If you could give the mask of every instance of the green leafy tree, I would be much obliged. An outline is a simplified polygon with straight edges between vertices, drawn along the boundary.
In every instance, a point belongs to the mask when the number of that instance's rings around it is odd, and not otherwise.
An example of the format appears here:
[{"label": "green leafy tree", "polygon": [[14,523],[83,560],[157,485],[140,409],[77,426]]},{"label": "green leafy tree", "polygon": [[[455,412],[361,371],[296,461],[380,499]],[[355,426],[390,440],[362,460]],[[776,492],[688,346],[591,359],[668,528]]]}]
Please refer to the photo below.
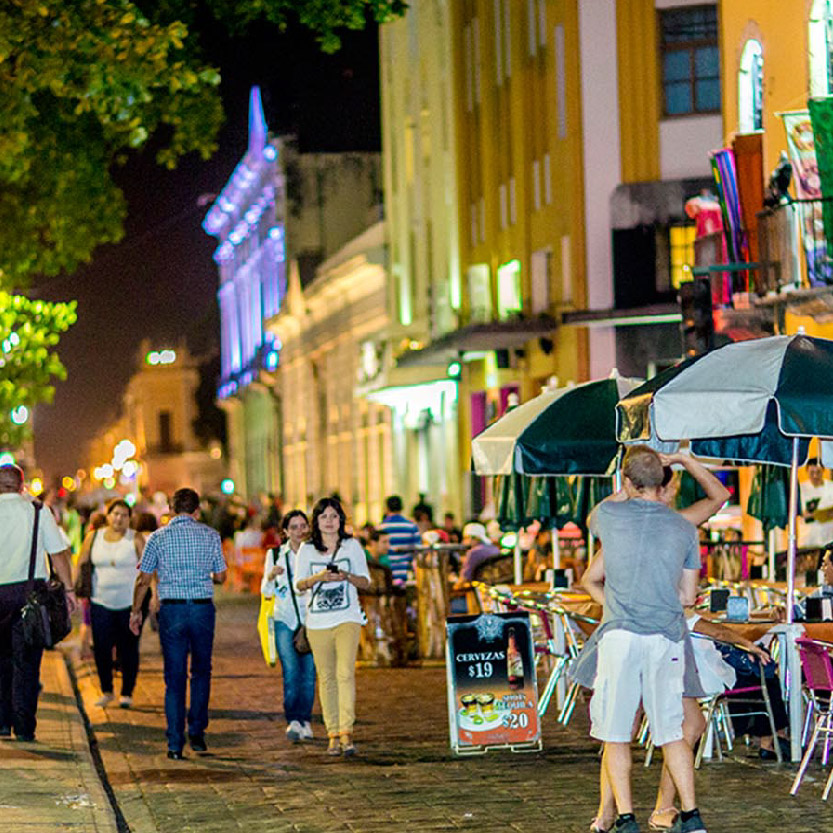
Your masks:
[{"label": "green leafy tree", "polygon": [[339,29],[362,30],[370,19],[380,24],[405,14],[408,4],[403,0],[208,0],[215,17],[233,31],[239,31],[256,20],[266,20],[284,29],[296,18],[301,25],[314,33],[323,51],[329,53],[337,51],[341,45]]},{"label": "green leafy tree", "polygon": [[76,303],[50,303],[0,291],[0,448],[18,448],[30,430],[31,421],[24,418],[37,403],[51,401],[54,391],[52,381],[66,378],[66,372],[55,350],[61,336],[76,320]]},{"label": "green leafy tree", "polygon": [[71,271],[90,256],[96,245],[121,239],[126,203],[109,172],[128,150],[142,147],[151,135],[165,133],[157,154],[160,163],[172,167],[183,154],[195,150],[207,158],[215,148],[215,137],[222,118],[217,71],[202,64],[182,22],[151,22],[134,3],[124,0],[5,0],[0,6],[0,285],[6,289],[25,285],[32,275]]},{"label": "green leafy tree", "polygon": [[131,150],[141,149],[154,136],[158,163],[172,168],[186,152],[211,156],[222,119],[218,72],[201,59],[198,40],[189,30],[206,10],[233,31],[261,19],[283,27],[296,18],[315,33],[324,51],[333,52],[340,46],[338,29],[362,29],[369,18],[381,23],[406,11],[403,0],[206,0],[203,5],[191,0],[4,0],[0,4],[0,345],[0,445],[16,445],[26,430],[10,421],[10,410],[52,398],[50,380],[66,376],[55,349],[60,335],[75,321],[75,304],[50,304],[10,293],[28,284],[33,276],[74,271],[101,244],[121,240],[127,202],[110,174]]}]

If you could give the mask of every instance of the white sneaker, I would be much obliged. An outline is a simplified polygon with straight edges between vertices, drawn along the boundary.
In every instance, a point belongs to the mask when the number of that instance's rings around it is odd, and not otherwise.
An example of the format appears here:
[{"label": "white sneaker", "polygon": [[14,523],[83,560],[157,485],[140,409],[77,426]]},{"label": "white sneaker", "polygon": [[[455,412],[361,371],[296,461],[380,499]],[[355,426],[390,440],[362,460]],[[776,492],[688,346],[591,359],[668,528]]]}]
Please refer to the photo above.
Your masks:
[{"label": "white sneaker", "polygon": [[296,742],[300,740],[302,736],[302,729],[301,725],[297,720],[292,720],[287,727],[286,733],[287,739],[293,742]]},{"label": "white sneaker", "polygon": [[101,695],[101,697],[96,700],[94,705],[98,707],[105,707],[115,699],[114,693],[110,692],[106,692]]},{"label": "white sneaker", "polygon": [[312,727],[309,721],[306,721],[301,724],[301,734],[300,736],[301,740],[313,740],[314,736]]},{"label": "white sneaker", "polygon": [[132,696],[122,695],[119,700],[119,706],[124,709],[128,709],[132,706],[133,700]]}]

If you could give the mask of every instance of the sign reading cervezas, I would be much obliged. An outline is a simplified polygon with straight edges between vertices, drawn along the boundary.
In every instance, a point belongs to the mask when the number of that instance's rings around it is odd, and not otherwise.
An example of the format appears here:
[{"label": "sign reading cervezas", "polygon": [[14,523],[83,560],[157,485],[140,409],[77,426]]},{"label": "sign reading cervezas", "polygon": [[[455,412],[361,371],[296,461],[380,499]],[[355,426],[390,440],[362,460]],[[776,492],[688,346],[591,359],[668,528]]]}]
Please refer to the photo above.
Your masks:
[{"label": "sign reading cervezas", "polygon": [[454,616],[447,620],[447,646],[446,650],[450,736],[452,748],[459,754],[484,752],[491,748],[540,749],[540,729],[537,711],[537,690],[528,613],[518,612],[474,616]]}]

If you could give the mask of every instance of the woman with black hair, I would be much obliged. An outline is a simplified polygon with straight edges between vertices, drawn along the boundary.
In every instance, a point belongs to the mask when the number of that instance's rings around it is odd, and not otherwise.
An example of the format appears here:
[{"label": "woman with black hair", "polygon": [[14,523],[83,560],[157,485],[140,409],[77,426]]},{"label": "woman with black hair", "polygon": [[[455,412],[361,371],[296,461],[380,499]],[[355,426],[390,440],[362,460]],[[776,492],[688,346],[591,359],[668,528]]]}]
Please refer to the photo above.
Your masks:
[{"label": "woman with black hair", "polygon": [[282,671],[283,685],[283,704],[287,725],[286,734],[289,741],[313,740],[311,717],[315,693],[315,671],[313,659],[309,653],[303,654],[296,650],[293,639],[296,629],[306,621],[306,594],[296,593],[293,583],[297,570],[297,553],[309,535],[309,522],[304,512],[296,509],[284,514],[280,523],[286,540],[280,547],[267,549],[261,591],[266,598],[273,598],[273,613],[276,648]]},{"label": "woman with black hair", "polygon": [[351,756],[356,753],[352,738],[355,715],[355,666],[361,626],[366,622],[358,597],[358,590],[369,588],[370,580],[365,553],[359,542],[345,531],[346,516],[339,501],[333,497],[319,499],[312,511],[311,541],[302,545],[298,553],[296,587],[301,593],[313,589],[309,599],[306,626],[319,682],[319,692],[324,720],[329,739],[328,754]]},{"label": "woman with black hair", "polygon": [[119,707],[130,708],[139,666],[139,637],[131,632],[129,625],[134,583],[144,547],[144,536],[130,529],[131,507],[124,499],[116,498],[108,503],[106,509],[106,526],[89,532],[83,544],[78,566],[88,560],[92,562],[92,593],[90,599],[90,612],[94,657],[102,693],[95,706],[105,707],[114,700],[113,683],[114,660],[113,651],[115,647],[122,675]]}]

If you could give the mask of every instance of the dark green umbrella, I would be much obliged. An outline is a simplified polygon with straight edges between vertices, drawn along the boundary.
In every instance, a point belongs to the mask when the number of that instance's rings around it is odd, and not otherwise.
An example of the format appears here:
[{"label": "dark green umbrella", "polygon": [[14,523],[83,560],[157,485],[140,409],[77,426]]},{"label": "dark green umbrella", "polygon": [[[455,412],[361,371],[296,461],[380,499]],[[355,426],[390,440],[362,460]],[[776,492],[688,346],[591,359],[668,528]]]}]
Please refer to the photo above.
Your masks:
[{"label": "dark green umbrella", "polygon": [[526,504],[526,516],[546,526],[561,529],[573,518],[575,511],[575,494],[571,478],[559,477],[534,477],[527,478],[530,482],[529,492]]},{"label": "dark green umbrella", "polygon": [[781,466],[771,465],[761,465],[757,469],[752,482],[747,508],[748,514],[761,521],[765,533],[776,528],[786,529],[789,523],[789,502],[790,474],[789,470]]},{"label": "dark green umbrella", "polygon": [[531,521],[526,515],[526,506],[530,483],[530,479],[514,472],[508,475],[501,475],[496,478],[495,489],[496,519],[500,525],[501,529],[515,531],[526,527]]},{"label": "dark green umbrella", "polygon": [[610,378],[565,388],[545,390],[537,397],[513,409],[487,428],[472,441],[472,455],[475,471],[481,475],[506,475],[516,472],[528,475],[609,475],[613,473],[619,446],[616,438],[615,407],[618,400],[636,386],[637,381],[615,375]]},{"label": "dark green umbrella", "polygon": [[613,492],[612,478],[604,477],[584,477],[576,479],[575,493],[573,513],[571,519],[585,534],[587,531],[587,518],[594,507],[606,497]]}]

